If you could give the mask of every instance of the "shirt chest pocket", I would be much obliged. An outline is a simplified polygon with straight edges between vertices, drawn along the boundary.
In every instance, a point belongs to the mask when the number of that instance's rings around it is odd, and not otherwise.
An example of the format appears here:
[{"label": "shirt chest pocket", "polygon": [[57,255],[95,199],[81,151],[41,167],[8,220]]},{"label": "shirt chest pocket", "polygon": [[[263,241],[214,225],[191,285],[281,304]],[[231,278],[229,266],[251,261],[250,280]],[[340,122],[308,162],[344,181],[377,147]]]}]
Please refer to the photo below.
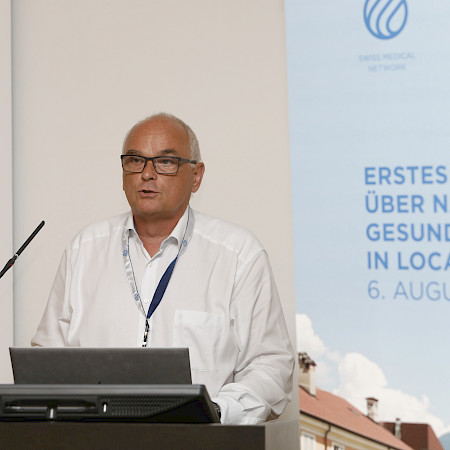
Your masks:
[{"label": "shirt chest pocket", "polygon": [[176,310],[175,313],[173,333],[173,347],[188,347],[190,356],[191,370],[206,371],[212,371],[217,370],[218,349],[220,341],[223,325],[223,316],[222,314],[185,310]]}]

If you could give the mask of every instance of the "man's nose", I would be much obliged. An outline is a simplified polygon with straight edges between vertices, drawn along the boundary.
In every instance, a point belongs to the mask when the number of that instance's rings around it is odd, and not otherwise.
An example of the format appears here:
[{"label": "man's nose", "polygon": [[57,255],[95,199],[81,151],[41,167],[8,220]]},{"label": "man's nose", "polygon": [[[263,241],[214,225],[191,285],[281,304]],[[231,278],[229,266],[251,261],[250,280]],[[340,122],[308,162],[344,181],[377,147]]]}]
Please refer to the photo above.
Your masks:
[{"label": "man's nose", "polygon": [[147,160],[143,170],[141,173],[141,177],[146,180],[153,179],[157,178],[157,173],[151,160]]}]

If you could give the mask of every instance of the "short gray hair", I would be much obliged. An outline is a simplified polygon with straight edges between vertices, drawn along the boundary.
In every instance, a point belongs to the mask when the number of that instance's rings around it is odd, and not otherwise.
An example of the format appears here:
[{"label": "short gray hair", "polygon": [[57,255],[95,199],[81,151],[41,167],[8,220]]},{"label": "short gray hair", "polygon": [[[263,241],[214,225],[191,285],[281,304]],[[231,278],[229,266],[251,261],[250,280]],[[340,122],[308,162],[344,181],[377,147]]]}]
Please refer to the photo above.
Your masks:
[{"label": "short gray hair", "polygon": [[161,112],[150,116],[144,119],[137,123],[130,129],[125,137],[124,142],[124,146],[130,134],[136,127],[145,122],[151,119],[157,118],[161,118],[171,120],[183,127],[188,135],[190,150],[190,159],[198,162],[202,161],[199,144],[198,140],[192,128],[188,125],[182,120],[174,115],[165,112]]}]

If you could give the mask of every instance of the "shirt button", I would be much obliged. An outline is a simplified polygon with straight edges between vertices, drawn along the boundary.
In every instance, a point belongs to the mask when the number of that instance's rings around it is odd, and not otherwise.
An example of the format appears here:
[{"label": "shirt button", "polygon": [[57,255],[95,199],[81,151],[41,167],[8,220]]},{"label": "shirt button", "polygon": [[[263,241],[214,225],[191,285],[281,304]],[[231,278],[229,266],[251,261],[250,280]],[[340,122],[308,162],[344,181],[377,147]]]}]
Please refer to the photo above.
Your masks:
[{"label": "shirt button", "polygon": [[146,304],[149,304],[150,303],[150,299],[148,298],[147,298],[142,301]]}]

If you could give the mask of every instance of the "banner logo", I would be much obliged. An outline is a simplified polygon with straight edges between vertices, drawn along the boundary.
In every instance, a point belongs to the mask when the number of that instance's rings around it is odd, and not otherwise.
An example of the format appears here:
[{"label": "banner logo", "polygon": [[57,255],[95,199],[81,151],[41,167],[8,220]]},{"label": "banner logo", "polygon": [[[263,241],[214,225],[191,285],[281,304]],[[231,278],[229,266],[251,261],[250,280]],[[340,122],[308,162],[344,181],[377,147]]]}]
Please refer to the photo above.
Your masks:
[{"label": "banner logo", "polygon": [[366,27],[372,35],[379,39],[391,39],[397,36],[403,29],[407,21],[408,11],[406,0],[366,0],[364,7],[364,19]]}]

